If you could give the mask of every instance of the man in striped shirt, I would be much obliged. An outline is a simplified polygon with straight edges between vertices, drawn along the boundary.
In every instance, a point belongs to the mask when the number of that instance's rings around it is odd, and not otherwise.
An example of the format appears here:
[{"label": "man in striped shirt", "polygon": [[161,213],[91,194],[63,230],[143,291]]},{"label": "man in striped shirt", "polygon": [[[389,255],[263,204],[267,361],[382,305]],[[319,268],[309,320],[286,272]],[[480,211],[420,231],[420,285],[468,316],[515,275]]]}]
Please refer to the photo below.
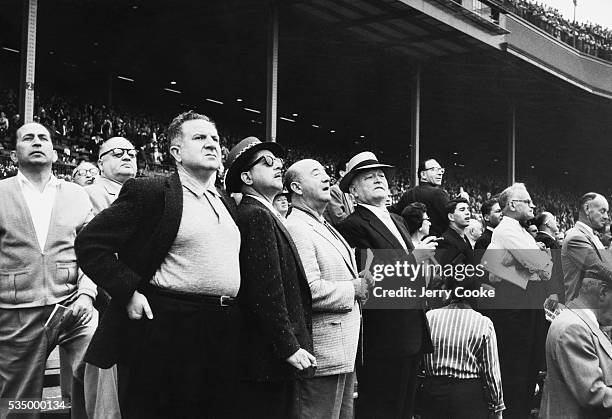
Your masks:
[{"label": "man in striped shirt", "polygon": [[[501,418],[504,405],[495,329],[491,320],[472,309],[468,302],[456,297],[445,307],[427,312],[427,317],[430,327],[434,352],[424,356],[425,379],[424,386],[424,410],[423,418],[437,417],[470,418],[470,419],[494,417]],[[484,396],[482,388],[486,388]]]}]

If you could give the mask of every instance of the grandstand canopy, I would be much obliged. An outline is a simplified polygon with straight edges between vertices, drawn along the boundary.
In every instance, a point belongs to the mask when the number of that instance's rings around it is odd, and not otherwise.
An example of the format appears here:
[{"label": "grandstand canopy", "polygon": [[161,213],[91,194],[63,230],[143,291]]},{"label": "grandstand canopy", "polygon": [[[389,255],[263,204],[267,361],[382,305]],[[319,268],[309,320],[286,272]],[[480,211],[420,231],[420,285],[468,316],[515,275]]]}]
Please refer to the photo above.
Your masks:
[{"label": "grandstand canopy", "polygon": [[[458,164],[457,169],[504,174],[509,110],[514,103],[517,113],[517,179],[541,178],[549,182],[607,188],[605,173],[612,129],[611,101],[591,94],[534,66],[474,38],[397,0],[289,0],[280,2],[279,116],[286,118],[279,122],[277,141],[291,144],[300,143],[324,153],[347,154],[369,148],[383,154],[381,158],[396,164],[407,164],[410,147],[410,105],[411,77],[419,63],[422,71],[421,156],[435,155],[447,166]],[[255,0],[230,0],[219,2],[192,0],[47,0],[39,2],[36,93],[45,96],[56,94],[152,114],[166,121],[180,110],[193,107],[214,117],[232,136],[264,135],[268,10],[266,2]],[[0,89],[19,87],[19,53],[22,22],[22,8],[17,0],[0,0]],[[494,24],[476,21],[469,23],[493,34],[500,31]],[[449,9],[449,16],[459,13]]]}]

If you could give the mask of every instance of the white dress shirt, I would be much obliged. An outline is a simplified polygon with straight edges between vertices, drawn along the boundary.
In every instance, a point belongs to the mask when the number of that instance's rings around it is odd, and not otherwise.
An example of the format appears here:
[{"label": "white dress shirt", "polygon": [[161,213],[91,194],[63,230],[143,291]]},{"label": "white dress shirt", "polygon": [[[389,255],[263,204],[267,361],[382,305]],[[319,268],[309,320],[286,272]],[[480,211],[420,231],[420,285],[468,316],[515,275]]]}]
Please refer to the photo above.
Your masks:
[{"label": "white dress shirt", "polygon": [[28,208],[33,225],[41,251],[44,252],[45,245],[47,238],[52,212],[56,197],[57,189],[60,183],[59,179],[52,175],[41,193],[19,170],[17,176],[22,193]]},{"label": "white dress shirt", "polygon": [[380,220],[387,227],[400,243],[404,249],[408,249],[407,245],[405,242],[387,209],[361,203],[358,204],[361,205],[374,213]]},{"label": "white dress shirt", "polygon": [[272,203],[263,198],[262,197],[251,194],[246,194],[249,196],[259,201],[260,202],[274,214],[283,224],[283,226],[286,222],[286,219],[273,207]]},{"label": "white dress shirt", "polygon": [[491,242],[482,260],[486,268],[490,273],[490,282],[505,280],[526,290],[529,281],[537,281],[550,279],[552,267],[552,260],[549,253],[541,249],[531,234],[524,229],[518,221],[510,217],[504,217],[498,226],[494,229]]}]

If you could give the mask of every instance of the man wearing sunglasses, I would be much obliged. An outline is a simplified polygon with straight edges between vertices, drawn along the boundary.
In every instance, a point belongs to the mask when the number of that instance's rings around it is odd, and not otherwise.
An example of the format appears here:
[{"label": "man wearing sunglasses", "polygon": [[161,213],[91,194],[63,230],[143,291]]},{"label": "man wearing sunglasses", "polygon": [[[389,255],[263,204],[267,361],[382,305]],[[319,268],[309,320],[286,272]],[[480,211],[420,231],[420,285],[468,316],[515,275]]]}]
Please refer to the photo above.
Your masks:
[{"label": "man wearing sunglasses", "polygon": [[[211,417],[233,417],[231,411],[236,405],[234,388],[241,312],[234,299],[241,285],[239,261],[240,233],[234,220],[235,204],[213,185],[222,159],[216,125],[206,116],[190,111],[175,117],[167,129],[170,153],[178,170],[172,176],[126,180],[115,203],[97,215],[77,239],[77,253],[83,269],[112,296],[85,360],[103,369],[118,364],[121,414],[128,418]],[[130,146],[114,144],[101,152],[102,165],[105,169],[110,158],[128,162]]]},{"label": "man wearing sunglasses", "polygon": [[246,363],[244,367],[244,399],[239,402],[244,409],[238,417],[264,417],[271,418],[304,417],[299,401],[298,382],[301,378],[312,377],[316,364],[312,336],[312,297],[303,266],[293,240],[284,225],[286,220],[272,206],[273,198],[284,189],[282,173],[284,149],[275,142],[262,142],[253,136],[240,141],[230,152],[227,161],[226,188],[229,193],[242,192],[243,197],[238,210],[238,224],[242,236],[240,263],[242,281],[239,300],[245,308],[245,331],[243,347],[248,348]]},{"label": "man wearing sunglasses", "polygon": [[[404,208],[409,204],[413,202],[421,202],[427,206],[429,216],[431,221],[430,234],[436,236],[441,236],[449,226],[449,222],[447,217],[446,206],[449,200],[449,195],[441,186],[445,169],[434,159],[425,159],[419,165],[418,171],[420,180],[418,184],[403,194],[398,203],[390,206],[389,211],[397,214],[401,214]],[[462,195],[463,199],[467,197]]]},{"label": "man wearing sunglasses", "polygon": [[[96,182],[85,188],[96,214],[109,207],[117,198],[123,184],[129,179],[135,177],[136,171],[136,151],[130,141],[122,137],[111,137],[100,146],[98,164],[101,170],[101,175]],[[120,418],[120,411],[118,397],[118,380],[116,367],[102,369],[88,363],[86,364],[85,379],[89,382],[97,383],[98,391],[86,394],[86,407],[89,417],[93,419],[110,418]],[[102,315],[110,301],[110,295],[103,289],[98,286],[98,294],[94,305]]]},{"label": "man wearing sunglasses", "polygon": [[87,161],[83,161],[72,171],[72,181],[77,184],[84,187],[90,185],[94,183],[98,177],[100,173],[99,169],[91,163]]},{"label": "man wearing sunglasses", "polygon": [[98,165],[101,171],[101,175],[94,184],[86,187],[85,189],[89,196],[96,214],[110,206],[118,196],[122,186],[127,180],[135,177],[137,169],[136,162],[137,151],[129,140],[122,137],[112,137],[103,143],[100,147]]}]

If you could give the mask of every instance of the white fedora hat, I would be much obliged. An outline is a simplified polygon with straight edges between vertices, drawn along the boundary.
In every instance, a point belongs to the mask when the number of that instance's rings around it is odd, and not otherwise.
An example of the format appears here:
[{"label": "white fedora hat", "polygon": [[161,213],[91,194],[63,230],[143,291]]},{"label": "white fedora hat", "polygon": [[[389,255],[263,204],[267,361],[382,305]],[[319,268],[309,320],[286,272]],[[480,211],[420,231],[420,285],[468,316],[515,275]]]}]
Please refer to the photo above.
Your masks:
[{"label": "white fedora hat", "polygon": [[356,174],[364,170],[373,169],[382,169],[384,172],[386,177],[391,178],[395,170],[394,166],[380,163],[373,152],[361,152],[351,158],[347,164],[347,172],[340,182],[339,187],[343,192],[347,193],[351,183]]}]

